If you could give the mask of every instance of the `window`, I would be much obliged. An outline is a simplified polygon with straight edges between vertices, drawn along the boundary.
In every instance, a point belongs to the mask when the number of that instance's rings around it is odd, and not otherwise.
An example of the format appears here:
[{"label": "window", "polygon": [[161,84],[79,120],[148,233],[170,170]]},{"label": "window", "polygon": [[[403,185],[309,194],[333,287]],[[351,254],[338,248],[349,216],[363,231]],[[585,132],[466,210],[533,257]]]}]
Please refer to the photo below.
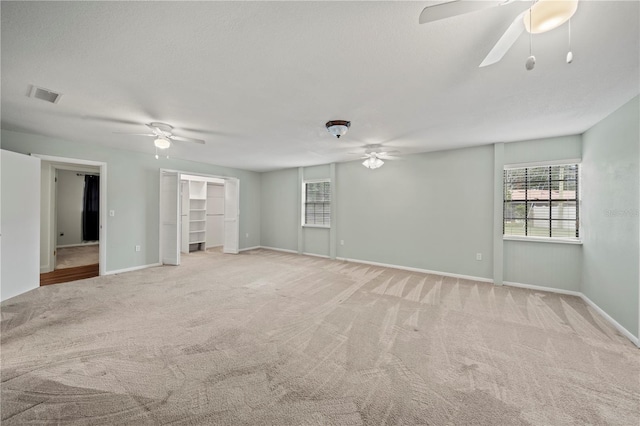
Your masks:
[{"label": "window", "polygon": [[562,238],[567,239],[579,239],[579,164],[570,164],[517,168],[508,168],[504,170],[503,235],[508,236]]},{"label": "window", "polygon": [[331,219],[331,183],[326,179],[321,181],[305,181],[303,184],[303,211],[302,224],[306,226],[314,226],[329,227]]}]

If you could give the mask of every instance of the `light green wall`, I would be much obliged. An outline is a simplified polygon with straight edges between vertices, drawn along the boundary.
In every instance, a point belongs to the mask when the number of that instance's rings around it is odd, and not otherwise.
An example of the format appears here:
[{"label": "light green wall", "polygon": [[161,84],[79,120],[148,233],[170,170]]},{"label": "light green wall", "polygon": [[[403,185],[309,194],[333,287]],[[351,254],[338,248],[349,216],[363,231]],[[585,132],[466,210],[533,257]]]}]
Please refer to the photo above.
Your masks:
[{"label": "light green wall", "polygon": [[588,131],[583,136],[583,165],[582,174],[583,188],[582,219],[584,248],[582,292],[635,336],[639,334],[639,277],[638,273],[639,255],[639,166],[640,122],[639,98],[636,97]]},{"label": "light green wall", "polygon": [[511,282],[579,292],[580,288],[582,272],[582,245],[570,244],[523,241],[504,241],[504,280],[507,284]]},{"label": "light green wall", "polygon": [[[581,276],[581,245],[505,241],[503,246],[501,231],[502,218],[501,179],[504,164],[581,158],[581,136],[555,138],[499,144],[504,147],[504,155],[495,156],[494,145],[405,156],[398,160],[390,160],[380,169],[368,170],[358,161],[336,164],[336,176],[333,187],[337,197],[333,209],[333,223],[336,233],[336,248],[338,257],[376,262],[490,279],[494,278],[494,252],[504,254],[496,265],[504,274],[504,281],[575,291],[579,291]],[[332,247],[328,229],[300,228],[295,191],[300,191],[298,168],[261,174],[263,197],[262,245],[297,251],[296,230],[301,234],[301,251],[314,254],[329,255]],[[300,168],[303,180],[330,177],[330,165]],[[499,226],[498,237],[494,238],[494,220]],[[499,191],[499,202],[494,201],[494,191]],[[475,261],[476,253],[482,253],[482,261]]]},{"label": "light green wall", "polygon": [[[344,240],[344,246],[338,245],[337,256],[478,277],[492,278],[493,164],[493,147],[488,145],[480,147],[404,156],[400,159],[386,161],[383,167],[372,171],[363,167],[359,161],[338,164],[336,168],[337,192],[337,241]],[[476,253],[482,253],[483,261],[475,261]]]},{"label": "light green wall", "polygon": [[505,153],[504,158],[505,164],[512,164],[538,162],[544,162],[573,159],[580,159],[582,154],[582,139],[580,135],[567,136],[505,143]]},{"label": "light green wall", "polygon": [[[153,155],[112,149],[93,144],[84,144],[24,133],[2,130],[1,135],[2,149],[26,154],[30,153],[105,162],[107,163],[107,208],[116,212],[115,217],[108,217],[107,236],[107,261],[106,270],[110,271],[157,263],[159,254],[159,168],[173,169],[187,172],[236,177],[240,179],[240,233],[239,248],[245,248],[260,245],[260,189],[261,179],[258,173],[175,159],[166,159],[156,160]],[[134,252],[135,245],[142,245],[142,252]]]},{"label": "light green wall", "polygon": [[78,172],[66,170],[58,170],[56,190],[57,206],[57,246],[82,244],[82,222],[84,191],[84,176],[77,176]]},{"label": "light green wall", "polygon": [[[503,270],[504,282],[534,285],[578,292],[580,288],[582,267],[582,245],[524,241],[504,241],[503,252],[504,259]],[[504,144],[504,164],[510,164],[575,160],[579,160],[582,156],[582,139],[580,135],[575,135],[537,140],[514,142]],[[502,222],[502,209],[496,209],[496,215]],[[503,167],[498,165],[497,170],[501,172]]]},{"label": "light green wall", "polygon": [[298,183],[298,169],[286,169],[262,174],[261,193],[261,246],[297,251],[298,239],[298,228],[300,224],[300,218],[298,214],[298,194],[300,190]]}]

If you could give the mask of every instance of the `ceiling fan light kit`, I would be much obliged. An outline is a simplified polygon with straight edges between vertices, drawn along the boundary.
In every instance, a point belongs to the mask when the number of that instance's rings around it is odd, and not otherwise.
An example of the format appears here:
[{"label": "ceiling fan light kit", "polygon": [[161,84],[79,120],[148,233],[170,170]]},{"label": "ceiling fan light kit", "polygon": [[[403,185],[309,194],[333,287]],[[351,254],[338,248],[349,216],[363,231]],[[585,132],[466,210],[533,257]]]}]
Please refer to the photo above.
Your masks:
[{"label": "ceiling fan light kit", "polygon": [[170,141],[169,140],[165,138],[160,137],[154,140],[154,145],[159,149],[166,149],[170,147],[171,145]]},{"label": "ceiling fan light kit", "polygon": [[326,127],[329,133],[339,139],[342,136],[349,130],[350,125],[350,121],[342,120],[333,120],[326,123]]},{"label": "ceiling fan light kit", "polygon": [[384,161],[383,161],[374,154],[373,154],[362,163],[366,168],[373,169],[371,170],[376,169],[380,167],[384,164]]},{"label": "ceiling fan light kit", "polygon": [[569,20],[576,12],[578,5],[578,0],[537,0],[525,15],[523,19],[525,29],[530,33],[537,34],[546,32],[555,29]]}]

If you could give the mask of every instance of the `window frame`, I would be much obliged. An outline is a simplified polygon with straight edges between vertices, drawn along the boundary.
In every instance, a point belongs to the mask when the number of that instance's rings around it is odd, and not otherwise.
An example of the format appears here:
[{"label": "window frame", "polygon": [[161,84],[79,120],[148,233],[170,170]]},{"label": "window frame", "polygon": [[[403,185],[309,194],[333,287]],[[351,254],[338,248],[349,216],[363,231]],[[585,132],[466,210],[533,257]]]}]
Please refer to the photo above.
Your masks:
[{"label": "window frame", "polygon": [[[323,178],[319,179],[308,179],[302,181],[301,190],[301,227],[320,228],[329,229],[333,220],[332,202],[333,192],[333,186],[330,178]],[[307,207],[306,194],[307,184],[312,184],[315,183],[329,183],[330,191],[330,196],[328,202],[323,202],[323,204],[328,203],[329,207],[329,224],[311,224],[306,223],[306,205]]]},{"label": "window frame", "polygon": [[[501,188],[502,192],[502,232],[503,240],[524,241],[553,243],[576,244],[582,244],[582,237],[583,233],[581,216],[582,204],[582,168],[581,159],[571,159],[567,160],[528,163],[506,164],[503,167],[503,176]],[[568,237],[564,236],[558,237],[549,236],[513,235],[505,234],[505,208],[507,201],[504,196],[506,183],[504,179],[507,170],[520,169],[527,169],[544,167],[565,166],[573,166],[577,166],[576,177],[575,201],[577,229],[578,237]],[[548,202],[551,210],[554,201],[568,201],[566,200],[554,200],[551,193],[552,189],[549,186],[549,200],[536,200],[543,202]],[[538,220],[549,220],[550,232],[553,232],[553,218],[550,212],[550,218]],[[525,203],[529,202],[525,199]],[[569,202],[573,201],[572,198]]]}]

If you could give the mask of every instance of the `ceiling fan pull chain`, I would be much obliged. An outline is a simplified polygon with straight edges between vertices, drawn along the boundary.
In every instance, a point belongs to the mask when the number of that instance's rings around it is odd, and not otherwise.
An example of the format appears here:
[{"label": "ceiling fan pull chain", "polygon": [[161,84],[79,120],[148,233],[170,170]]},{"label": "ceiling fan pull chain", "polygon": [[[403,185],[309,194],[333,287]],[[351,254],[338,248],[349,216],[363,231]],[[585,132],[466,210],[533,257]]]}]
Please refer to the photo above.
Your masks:
[{"label": "ceiling fan pull chain", "polygon": [[[532,53],[532,31],[529,31],[529,51],[530,55],[527,59],[525,65],[526,69],[529,71],[533,70],[534,67],[536,62],[535,57]],[[532,8],[530,8],[529,13],[529,26],[531,29],[532,17]]]},{"label": "ceiling fan pull chain", "polygon": [[573,55],[571,47],[571,20],[570,18],[568,22],[569,42],[569,49],[567,54],[566,59],[567,64],[571,64],[573,60]]}]

